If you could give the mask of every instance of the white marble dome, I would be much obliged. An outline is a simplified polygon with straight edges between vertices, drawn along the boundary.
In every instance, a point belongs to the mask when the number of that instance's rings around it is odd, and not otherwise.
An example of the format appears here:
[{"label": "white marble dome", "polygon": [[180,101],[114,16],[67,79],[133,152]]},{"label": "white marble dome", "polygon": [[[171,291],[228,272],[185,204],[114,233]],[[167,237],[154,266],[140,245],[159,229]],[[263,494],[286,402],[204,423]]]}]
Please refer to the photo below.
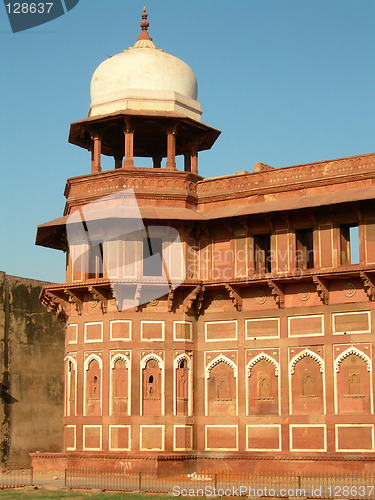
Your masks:
[{"label": "white marble dome", "polygon": [[193,71],[185,62],[155,47],[147,32],[147,15],[144,10],[141,26],[143,30],[135,45],[127,50],[109,58],[100,64],[94,73],[91,82],[91,103],[89,116],[101,116],[127,110],[173,111],[200,121],[201,112],[200,105],[197,101],[197,82]]}]

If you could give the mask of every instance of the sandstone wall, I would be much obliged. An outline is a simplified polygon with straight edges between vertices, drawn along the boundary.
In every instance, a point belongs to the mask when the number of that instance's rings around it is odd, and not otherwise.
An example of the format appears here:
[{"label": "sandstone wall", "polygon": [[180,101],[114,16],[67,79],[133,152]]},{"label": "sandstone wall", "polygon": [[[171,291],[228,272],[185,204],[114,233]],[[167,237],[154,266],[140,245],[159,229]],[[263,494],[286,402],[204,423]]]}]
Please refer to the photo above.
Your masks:
[{"label": "sandstone wall", "polygon": [[9,465],[13,464],[22,465],[30,463],[29,453],[37,451],[58,452],[62,450],[63,382],[63,367],[65,324],[57,319],[42,306],[39,300],[39,294],[44,282],[7,275],[0,271],[0,423],[0,463]]}]

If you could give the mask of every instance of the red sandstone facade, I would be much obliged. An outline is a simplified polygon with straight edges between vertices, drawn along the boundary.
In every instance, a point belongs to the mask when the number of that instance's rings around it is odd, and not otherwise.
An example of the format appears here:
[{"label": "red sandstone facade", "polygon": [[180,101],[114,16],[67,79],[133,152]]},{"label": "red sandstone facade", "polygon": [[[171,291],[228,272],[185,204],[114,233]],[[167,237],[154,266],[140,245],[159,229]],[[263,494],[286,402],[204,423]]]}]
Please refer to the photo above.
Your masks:
[{"label": "red sandstone facade", "polygon": [[[168,457],[174,461],[220,458],[261,468],[261,459],[276,458],[268,468],[283,467],[282,461],[315,460],[314,466],[327,471],[327,460],[334,466],[353,459],[359,469],[373,470],[375,446],[374,433],[375,210],[375,154],[276,169],[259,162],[254,172],[204,179],[198,175],[198,151],[210,148],[220,133],[214,129],[173,113],[122,112],[72,123],[70,141],[92,151],[92,174],[68,179],[65,191],[67,200],[64,217],[38,227],[37,244],[67,251],[66,283],[44,287],[41,298],[45,305],[66,321],[64,436],[64,459],[119,456],[131,465],[143,457]],[[170,262],[172,279],[186,275],[181,285],[164,296],[142,303],[142,288],[158,286],[159,277],[147,275],[143,266],[145,240],[102,240],[102,262],[86,273],[76,267],[73,248],[66,243],[65,222],[71,213],[100,197],[133,188],[145,226],[177,229],[183,245],[175,252],[159,232],[164,260]],[[113,282],[121,282],[140,304],[130,309],[119,308],[113,292]],[[154,168],[134,168],[133,155],[154,157]],[[103,172],[100,164],[101,153],[113,156],[115,169]],[[176,170],[175,154],[185,156],[185,171]],[[109,261],[115,257],[118,274],[108,276]],[[167,157],[166,168],[161,168],[160,157]],[[143,285],[136,287],[141,276]]]}]

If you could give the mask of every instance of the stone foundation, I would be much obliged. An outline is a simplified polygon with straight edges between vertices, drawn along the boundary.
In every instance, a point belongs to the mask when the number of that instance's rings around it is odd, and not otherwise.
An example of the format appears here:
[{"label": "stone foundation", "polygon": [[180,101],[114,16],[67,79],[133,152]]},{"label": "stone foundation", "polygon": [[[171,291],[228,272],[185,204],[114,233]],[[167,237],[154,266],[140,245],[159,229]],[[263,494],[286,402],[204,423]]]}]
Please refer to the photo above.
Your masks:
[{"label": "stone foundation", "polygon": [[141,472],[153,474],[161,477],[207,471],[221,471],[269,473],[298,473],[302,475],[311,473],[320,474],[326,473],[331,474],[350,474],[375,473],[375,457],[347,457],[343,458],[331,457],[288,458],[280,457],[275,458],[265,457],[233,456],[218,455],[207,457],[196,455],[135,456],[106,454],[79,454],[72,453],[58,454],[36,453],[30,455],[34,473],[55,471],[62,472],[69,467],[78,467],[97,468],[104,471],[125,471],[137,473]]}]

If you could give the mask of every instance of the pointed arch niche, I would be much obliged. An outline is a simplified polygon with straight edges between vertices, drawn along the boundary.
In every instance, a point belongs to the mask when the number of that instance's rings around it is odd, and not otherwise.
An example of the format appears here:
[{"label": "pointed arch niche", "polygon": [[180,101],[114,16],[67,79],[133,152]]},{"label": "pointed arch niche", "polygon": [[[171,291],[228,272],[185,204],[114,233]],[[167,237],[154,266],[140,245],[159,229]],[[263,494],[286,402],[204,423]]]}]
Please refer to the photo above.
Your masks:
[{"label": "pointed arch niche", "polygon": [[111,386],[110,393],[110,415],[131,415],[131,366],[130,359],[124,353],[115,353],[111,359],[111,375],[110,382]]},{"label": "pointed arch niche", "polygon": [[141,415],[148,415],[153,416],[164,415],[164,363],[161,357],[154,353],[152,353],[145,356],[141,361],[141,371],[140,369],[141,383]]},{"label": "pointed arch niche", "polygon": [[73,416],[77,415],[77,363],[71,355],[67,355],[65,358],[65,416]]},{"label": "pointed arch niche", "polygon": [[174,415],[186,415],[184,416],[192,415],[192,361],[190,357],[186,352],[177,356],[174,361]]},{"label": "pointed arch niche", "polygon": [[279,384],[279,365],[275,359],[267,354],[262,352],[249,361],[246,367],[246,387],[247,415],[271,415],[280,413]]},{"label": "pointed arch niche", "polygon": [[84,380],[84,415],[90,416],[93,415],[101,415],[102,411],[102,359],[96,354],[91,354],[85,361],[84,367],[85,371]]},{"label": "pointed arch niche", "polygon": [[237,415],[238,401],[237,376],[237,367],[235,363],[225,356],[220,354],[205,367],[205,379],[206,383],[205,392],[205,407],[206,415],[210,416]]},{"label": "pointed arch niche", "polygon": [[337,357],[334,364],[335,386],[335,414],[370,414],[374,413],[373,402],[372,375],[372,365],[371,358],[361,350],[351,345]]},{"label": "pointed arch niche", "polygon": [[318,354],[307,348],[293,357],[289,364],[289,376],[290,414],[297,415],[326,414],[325,399],[324,361]]}]

